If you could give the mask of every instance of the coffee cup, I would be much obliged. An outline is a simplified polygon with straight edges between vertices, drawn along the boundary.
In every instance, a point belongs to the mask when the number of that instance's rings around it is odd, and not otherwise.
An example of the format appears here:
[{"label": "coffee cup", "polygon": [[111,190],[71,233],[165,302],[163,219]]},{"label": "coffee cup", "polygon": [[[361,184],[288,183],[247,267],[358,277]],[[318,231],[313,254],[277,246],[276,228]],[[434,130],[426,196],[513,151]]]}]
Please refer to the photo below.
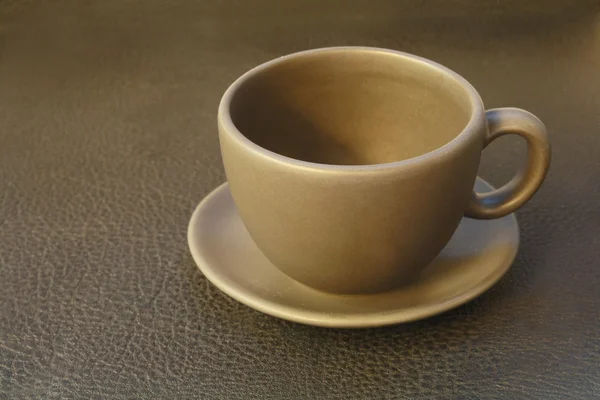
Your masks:
[{"label": "coffee cup", "polygon": [[[442,65],[414,55],[387,49],[360,47],[334,47],[299,52],[264,63],[243,74],[226,91],[219,105],[218,126],[222,158],[231,194],[244,224],[259,249],[279,270],[301,283],[322,291],[344,294],[369,293],[384,291],[413,280],[443,249],[464,217],[480,219],[500,218],[515,211],[531,198],[543,182],[550,164],[550,148],[544,124],[531,113],[517,108],[499,108],[486,111],[478,93],[464,78]],[[508,183],[490,193],[476,193],[473,189],[483,149],[499,136],[516,133],[526,139],[528,147],[526,166]]]}]

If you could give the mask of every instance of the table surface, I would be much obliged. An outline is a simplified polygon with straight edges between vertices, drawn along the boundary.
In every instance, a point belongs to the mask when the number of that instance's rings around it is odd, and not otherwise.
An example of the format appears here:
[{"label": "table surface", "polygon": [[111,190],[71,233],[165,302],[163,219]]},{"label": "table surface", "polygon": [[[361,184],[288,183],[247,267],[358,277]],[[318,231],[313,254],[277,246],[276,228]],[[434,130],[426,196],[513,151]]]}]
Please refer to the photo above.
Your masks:
[{"label": "table surface", "polygon": [[[491,0],[377,1],[160,1],[7,0],[0,5],[0,398],[11,398],[318,399],[446,398],[459,399],[600,399],[600,10],[596,1]],[[216,108],[221,95],[234,78],[257,64],[294,51],[332,45],[365,45],[398,49],[433,59],[461,73],[477,87],[487,107],[514,106],[531,110],[547,124],[553,146],[553,162],[546,183],[531,202],[517,213],[523,238],[519,254],[508,275],[487,293],[466,305],[424,321],[378,329],[336,330],[306,326],[263,315],[221,294],[196,268],[186,244],[186,226],[195,205],[224,179],[216,131]],[[509,179],[525,157],[525,146],[519,139],[503,138],[484,152],[480,175],[497,185]]]}]

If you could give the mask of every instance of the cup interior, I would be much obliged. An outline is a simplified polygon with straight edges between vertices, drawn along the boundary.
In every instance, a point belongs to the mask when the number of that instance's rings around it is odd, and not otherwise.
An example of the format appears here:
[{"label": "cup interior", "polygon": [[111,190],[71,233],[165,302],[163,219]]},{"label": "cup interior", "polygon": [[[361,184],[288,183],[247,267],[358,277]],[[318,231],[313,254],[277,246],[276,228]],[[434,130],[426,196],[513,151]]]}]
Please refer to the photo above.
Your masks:
[{"label": "cup interior", "polygon": [[336,165],[367,165],[389,163],[417,157],[442,147],[460,134],[471,118],[473,112],[472,97],[462,80],[449,71],[434,64],[393,52],[370,50],[339,49],[301,53],[276,60],[253,70],[238,81],[230,99],[229,110],[231,120],[240,133],[259,146],[271,151],[294,159],[316,163]]}]

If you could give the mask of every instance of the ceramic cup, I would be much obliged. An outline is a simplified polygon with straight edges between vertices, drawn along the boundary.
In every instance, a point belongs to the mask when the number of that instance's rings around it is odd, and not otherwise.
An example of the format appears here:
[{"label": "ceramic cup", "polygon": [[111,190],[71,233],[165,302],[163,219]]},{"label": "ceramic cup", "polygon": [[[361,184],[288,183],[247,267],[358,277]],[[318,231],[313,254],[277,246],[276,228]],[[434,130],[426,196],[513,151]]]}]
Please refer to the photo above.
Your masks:
[{"label": "ceramic cup", "polygon": [[[516,108],[501,108],[486,111],[476,90],[461,76],[439,64],[413,55],[386,49],[355,47],[339,47],[305,51],[278,58],[254,68],[235,81],[226,91],[219,106],[218,123],[221,152],[230,191],[246,228],[260,250],[281,271],[298,281],[314,288],[335,293],[367,293],[383,291],[413,279],[446,245],[464,216],[481,219],[499,218],[513,212],[529,200],[544,180],[550,161],[550,149],[544,125],[532,114]],[[483,194],[473,192],[482,150],[495,139],[506,134],[516,134],[525,138],[528,145],[527,165],[511,182],[492,192]]]}]

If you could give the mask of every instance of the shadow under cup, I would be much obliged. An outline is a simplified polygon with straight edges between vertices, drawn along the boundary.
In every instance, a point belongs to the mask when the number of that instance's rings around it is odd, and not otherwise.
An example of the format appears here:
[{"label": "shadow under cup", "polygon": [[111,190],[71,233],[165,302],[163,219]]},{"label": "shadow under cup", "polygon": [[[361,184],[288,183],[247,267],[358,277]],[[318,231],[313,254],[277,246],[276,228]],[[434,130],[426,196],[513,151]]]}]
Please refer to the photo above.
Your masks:
[{"label": "shadow under cup", "polygon": [[251,74],[241,84],[231,99],[230,110],[231,120],[242,135],[262,148],[293,159],[329,165],[366,165],[387,163],[404,160],[422,155],[442,147],[461,133],[471,118],[472,104],[468,92],[459,81],[433,66],[394,54],[376,51],[349,52],[333,51],[304,53],[295,57],[278,60]]}]

